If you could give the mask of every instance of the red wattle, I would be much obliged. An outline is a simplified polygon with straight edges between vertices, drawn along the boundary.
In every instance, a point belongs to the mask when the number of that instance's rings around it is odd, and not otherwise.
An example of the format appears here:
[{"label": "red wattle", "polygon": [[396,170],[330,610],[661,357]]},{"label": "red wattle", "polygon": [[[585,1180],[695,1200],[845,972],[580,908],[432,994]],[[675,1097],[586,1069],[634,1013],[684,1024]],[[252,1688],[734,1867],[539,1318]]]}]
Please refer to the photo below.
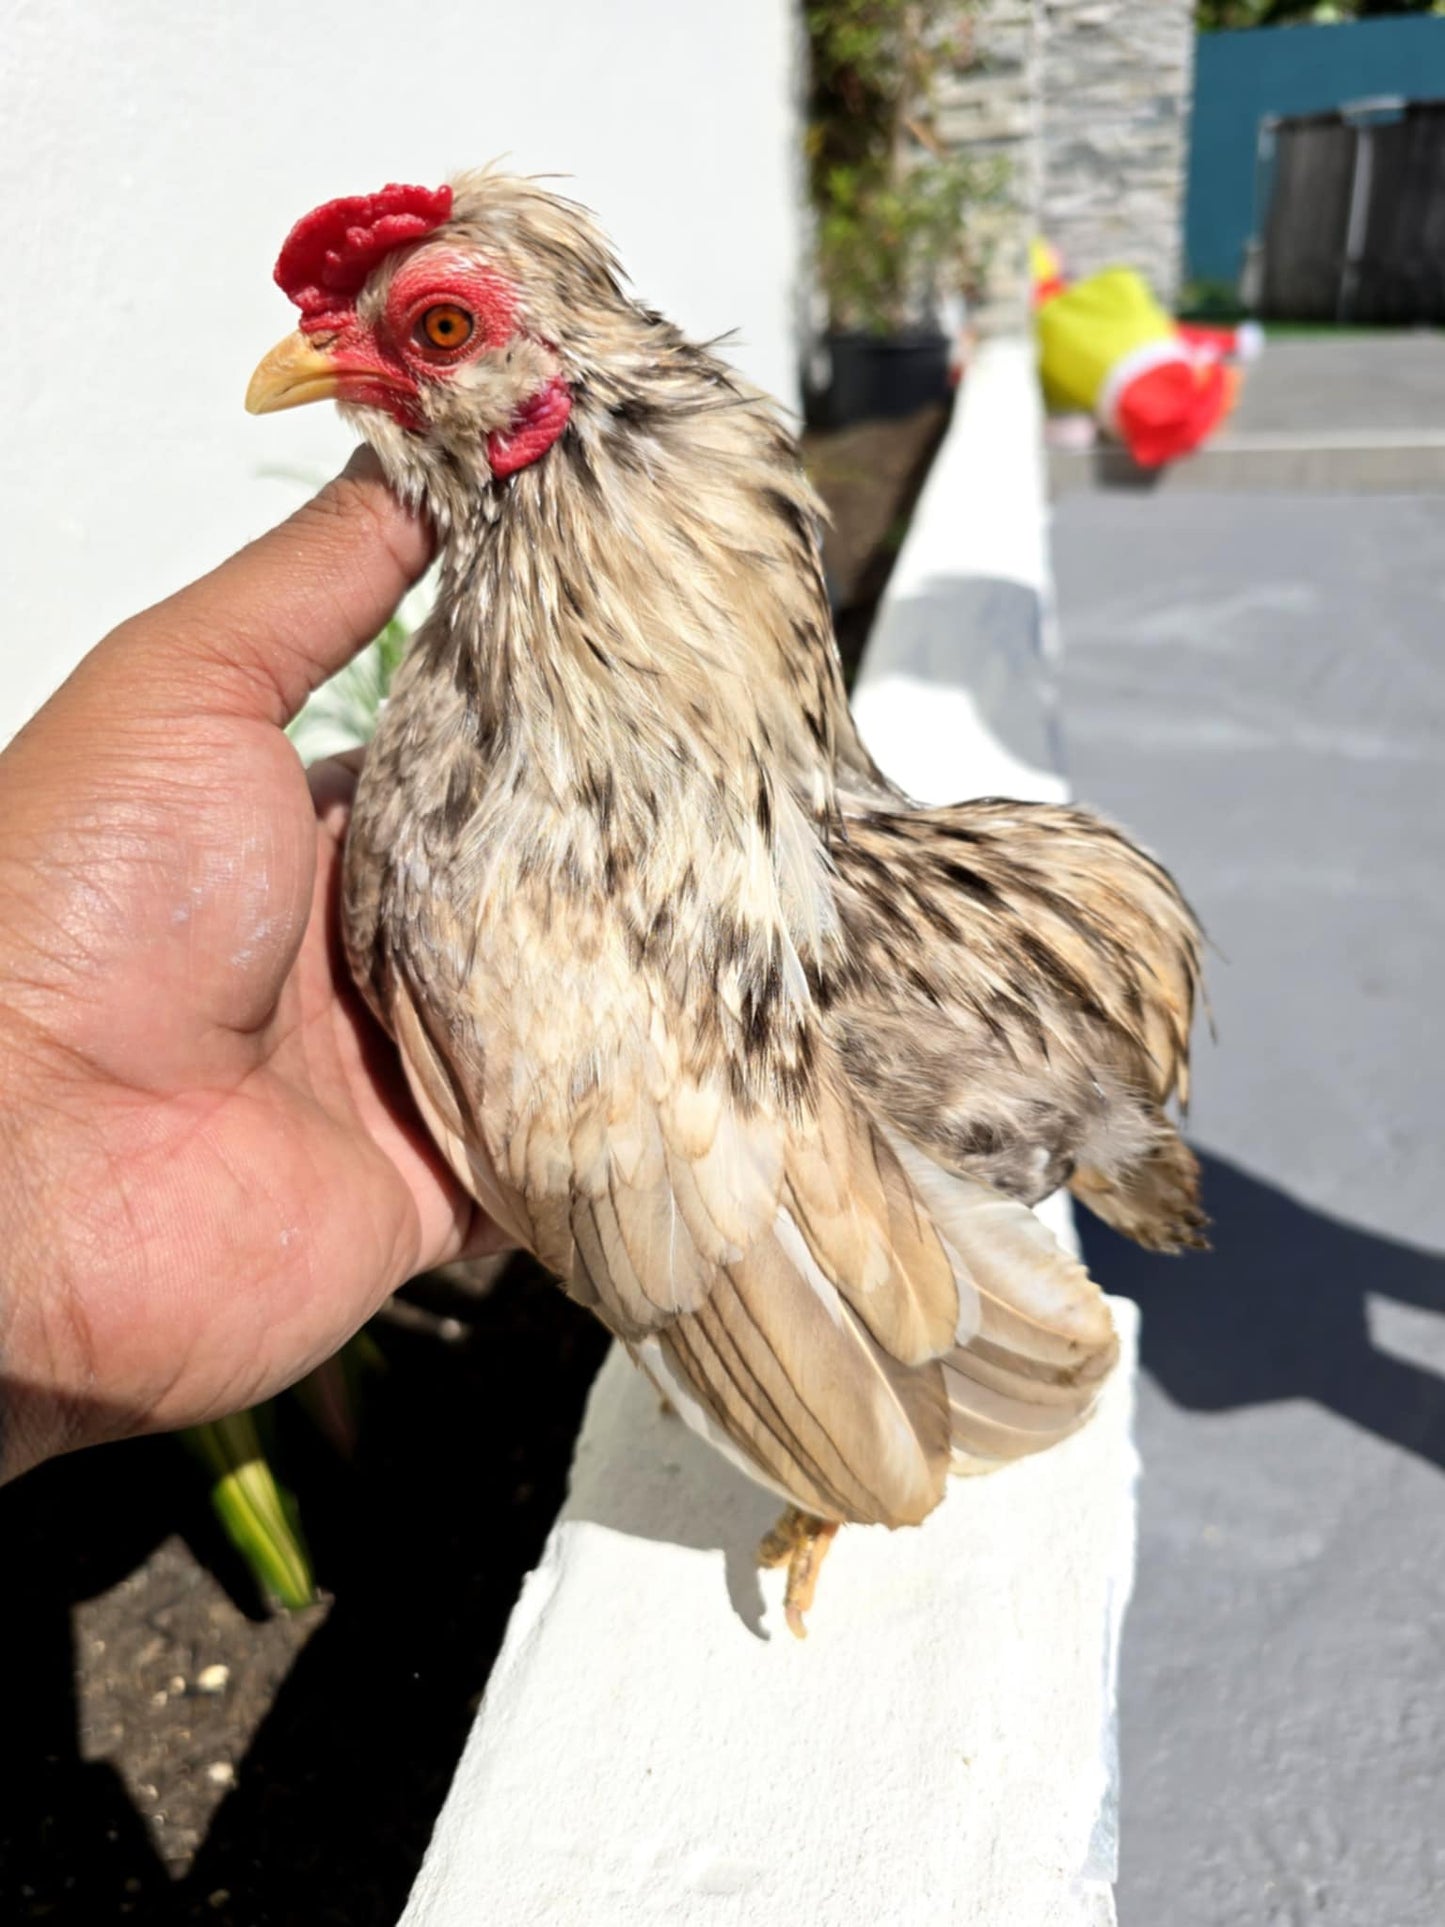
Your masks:
[{"label": "red wattle", "polygon": [[495,478],[504,479],[539,459],[561,435],[567,424],[572,406],[571,390],[560,373],[526,402],[505,431],[493,431],[488,437],[488,458]]}]

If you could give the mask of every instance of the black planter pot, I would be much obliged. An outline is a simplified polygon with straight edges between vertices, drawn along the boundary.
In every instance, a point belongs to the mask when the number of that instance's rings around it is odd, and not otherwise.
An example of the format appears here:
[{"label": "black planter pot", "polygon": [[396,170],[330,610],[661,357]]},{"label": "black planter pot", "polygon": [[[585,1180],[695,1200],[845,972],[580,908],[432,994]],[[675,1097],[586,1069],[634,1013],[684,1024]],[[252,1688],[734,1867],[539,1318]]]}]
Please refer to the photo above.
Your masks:
[{"label": "black planter pot", "polygon": [[921,330],[893,336],[878,336],[861,332],[832,333],[825,337],[832,368],[825,415],[830,425],[838,428],[866,418],[900,418],[932,403],[946,400],[950,392],[950,341],[942,332]]}]

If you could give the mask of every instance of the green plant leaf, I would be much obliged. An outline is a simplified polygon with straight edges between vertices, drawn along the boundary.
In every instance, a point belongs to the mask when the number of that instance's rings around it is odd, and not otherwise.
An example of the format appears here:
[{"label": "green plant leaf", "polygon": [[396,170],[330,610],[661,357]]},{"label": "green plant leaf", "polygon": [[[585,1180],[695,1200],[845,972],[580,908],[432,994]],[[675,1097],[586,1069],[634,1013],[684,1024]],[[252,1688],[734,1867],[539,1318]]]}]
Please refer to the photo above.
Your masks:
[{"label": "green plant leaf", "polygon": [[294,1500],[277,1482],[266,1456],[254,1410],[188,1429],[184,1437],[212,1474],[211,1503],[224,1530],[265,1594],[290,1611],[305,1607],[315,1599],[315,1583]]},{"label": "green plant leaf", "polygon": [[966,0],[833,0],[807,7],[811,77],[806,149],[816,224],[816,260],[833,327],[887,333],[934,319],[948,296],[976,290],[987,264],[986,214],[1007,192],[1007,162],[951,151],[936,129],[934,99],[942,76],[975,63],[971,24],[977,8]]}]

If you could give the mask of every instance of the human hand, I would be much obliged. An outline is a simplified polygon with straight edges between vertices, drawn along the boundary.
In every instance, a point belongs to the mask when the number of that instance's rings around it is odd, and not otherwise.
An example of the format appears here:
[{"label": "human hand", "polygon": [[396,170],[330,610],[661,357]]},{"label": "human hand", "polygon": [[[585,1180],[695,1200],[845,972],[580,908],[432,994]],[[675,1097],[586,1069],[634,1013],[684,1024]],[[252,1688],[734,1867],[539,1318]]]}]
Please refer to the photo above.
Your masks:
[{"label": "human hand", "polygon": [[373,457],[360,451],[342,474],[292,518],[205,578],[111,633],[0,757],[0,1475],[100,1437],[186,1425],[249,1405],[290,1383],[335,1350],[407,1276],[452,1257],[494,1247],[494,1233],[438,1159],[412,1106],[390,1046],[352,988],[335,926],[340,853],[354,777],[336,760],[307,774],[282,730],[310,693],[374,636],[429,558],[429,536],[388,495]]}]

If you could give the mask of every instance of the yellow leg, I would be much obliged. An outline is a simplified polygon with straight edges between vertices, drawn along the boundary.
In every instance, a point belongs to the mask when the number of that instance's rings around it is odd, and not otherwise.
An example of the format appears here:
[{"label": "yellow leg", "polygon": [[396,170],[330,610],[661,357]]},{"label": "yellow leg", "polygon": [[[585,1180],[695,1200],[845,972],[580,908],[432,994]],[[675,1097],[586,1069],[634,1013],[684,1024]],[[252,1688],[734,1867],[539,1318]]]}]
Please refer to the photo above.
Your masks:
[{"label": "yellow leg", "polygon": [[811,1608],[823,1560],[839,1528],[837,1522],[822,1520],[790,1505],[760,1544],[757,1554],[759,1565],[765,1568],[786,1566],[785,1619],[789,1628],[798,1639],[806,1638],[805,1613]]}]

